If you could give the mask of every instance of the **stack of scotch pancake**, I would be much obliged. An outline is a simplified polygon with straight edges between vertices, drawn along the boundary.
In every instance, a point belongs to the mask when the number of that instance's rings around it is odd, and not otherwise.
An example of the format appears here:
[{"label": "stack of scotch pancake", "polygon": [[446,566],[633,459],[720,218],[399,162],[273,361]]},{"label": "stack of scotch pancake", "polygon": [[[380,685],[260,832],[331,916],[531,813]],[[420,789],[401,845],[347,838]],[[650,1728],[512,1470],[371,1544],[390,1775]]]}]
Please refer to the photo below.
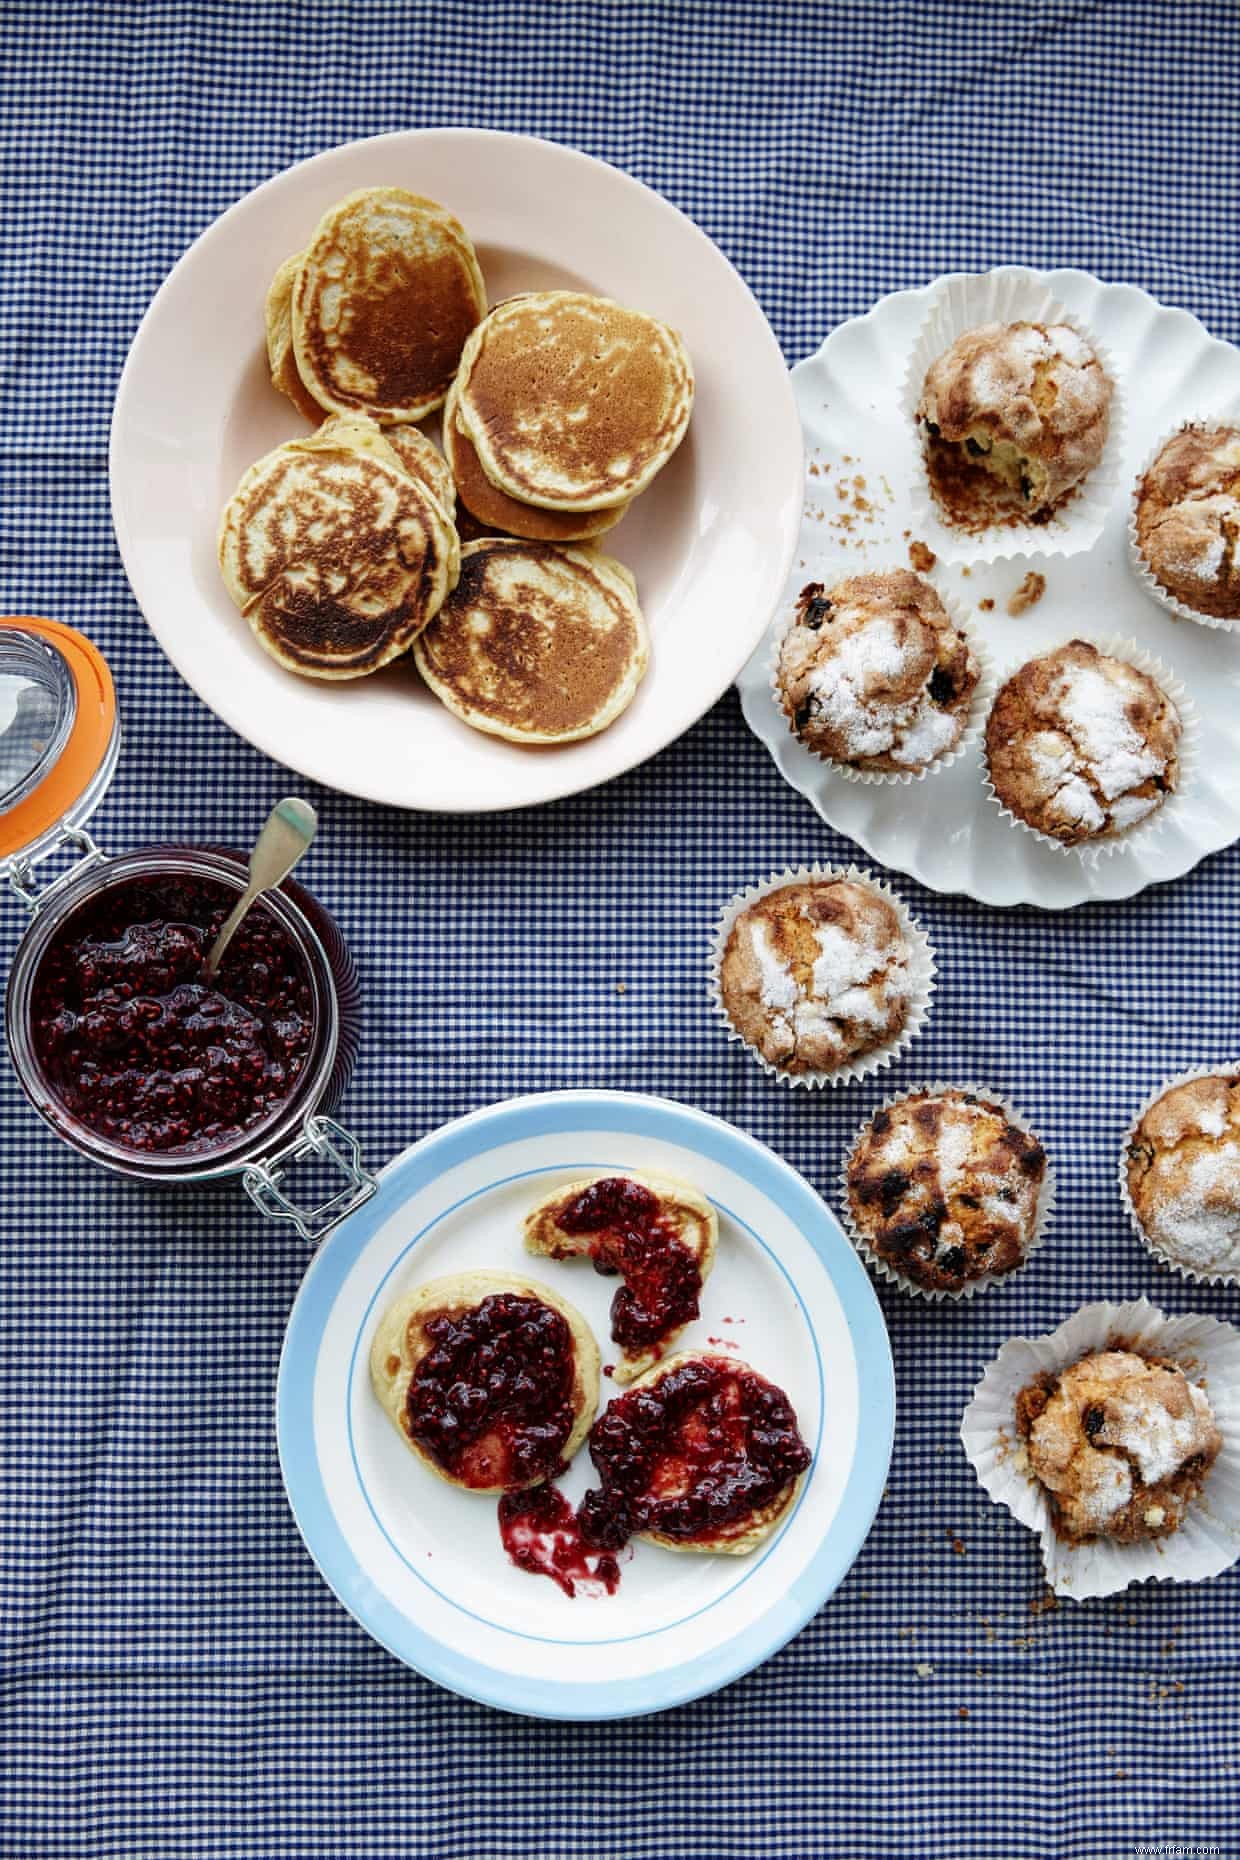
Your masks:
[{"label": "stack of scotch pancake", "polygon": [[[324,680],[367,676],[411,648],[424,680],[454,714],[473,727],[522,743],[563,743],[601,731],[628,706],[646,669],[650,643],[631,572],[595,546],[653,480],[683,439],[693,405],[693,370],[677,332],[643,313],[579,291],[527,292],[488,310],[478,258],[464,228],[445,208],[397,187],[355,192],[326,212],[304,250],[278,266],[266,300],[266,331],[272,382],[318,429],[278,447],[246,472],[220,522],[219,555],[226,586],[263,647],[290,670]],[[442,454],[416,424],[442,408]]]}]

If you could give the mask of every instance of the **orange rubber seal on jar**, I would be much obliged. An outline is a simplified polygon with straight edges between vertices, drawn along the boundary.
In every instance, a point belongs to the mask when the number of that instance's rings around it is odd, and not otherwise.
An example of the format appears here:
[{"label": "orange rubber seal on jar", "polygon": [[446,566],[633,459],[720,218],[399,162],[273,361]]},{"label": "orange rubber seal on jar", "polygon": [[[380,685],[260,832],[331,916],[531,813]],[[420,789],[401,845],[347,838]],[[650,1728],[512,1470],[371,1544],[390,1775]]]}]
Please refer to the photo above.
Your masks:
[{"label": "orange rubber seal on jar", "polygon": [[116,727],[116,701],[110,669],[96,646],[83,634],[63,623],[27,616],[0,618],[3,628],[34,634],[50,641],[69,668],[76,688],[76,711],[62,753],[35,789],[6,814],[0,815],[0,858],[12,857],[35,843],[51,828],[70,815],[106,759]]}]

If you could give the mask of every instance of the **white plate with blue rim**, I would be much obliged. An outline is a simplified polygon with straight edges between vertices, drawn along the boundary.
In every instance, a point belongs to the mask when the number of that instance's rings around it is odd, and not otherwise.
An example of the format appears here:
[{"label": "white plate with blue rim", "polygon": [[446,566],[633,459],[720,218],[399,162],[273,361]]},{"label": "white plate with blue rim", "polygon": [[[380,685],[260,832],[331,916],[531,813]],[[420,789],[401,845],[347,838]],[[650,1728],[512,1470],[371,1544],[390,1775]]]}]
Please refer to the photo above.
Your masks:
[{"label": "white plate with blue rim", "polygon": [[[513,1099],[448,1124],[405,1151],[380,1174],[378,1192],[328,1236],[307,1273],[289,1321],[279,1374],[277,1413],[280,1460],[291,1507],[309,1551],[335,1594],[369,1634],[415,1670],[456,1693],[507,1711],[560,1720],[614,1719],[659,1711],[717,1690],[775,1654],[816,1614],[846,1575],[870,1530],[887,1477],[894,1423],[894,1386],[888,1337],[873,1288],[834,1216],[805,1180],[765,1146],[721,1121],[672,1101],[621,1092],[564,1092]],[[369,1344],[382,1311],[408,1287],[447,1272],[489,1267],[523,1271],[555,1287],[585,1314],[606,1355],[611,1284],[581,1262],[530,1261],[520,1244],[523,1213],[560,1182],[597,1169],[670,1173],[696,1183],[717,1206],[721,1223],[717,1260],[685,1342],[738,1356],[787,1390],[814,1458],[796,1505],[777,1532],[748,1557],[677,1555],[638,1541],[614,1595],[568,1594],[509,1563],[500,1540],[494,1500],[439,1481],[412,1455],[373,1396],[368,1371]],[[589,1454],[583,1448],[562,1484],[574,1504],[590,1482]]]}]

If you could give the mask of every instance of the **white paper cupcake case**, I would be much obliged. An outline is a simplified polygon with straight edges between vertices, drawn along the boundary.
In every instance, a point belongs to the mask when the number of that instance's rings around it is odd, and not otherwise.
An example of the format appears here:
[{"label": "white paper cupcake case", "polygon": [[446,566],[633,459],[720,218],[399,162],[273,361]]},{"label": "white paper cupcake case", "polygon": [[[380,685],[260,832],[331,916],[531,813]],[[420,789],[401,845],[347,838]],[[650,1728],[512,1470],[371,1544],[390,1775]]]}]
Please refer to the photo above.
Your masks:
[{"label": "white paper cupcake case", "polygon": [[1129,565],[1146,594],[1162,608],[1176,617],[1209,628],[1226,632],[1240,632],[1240,620],[1202,613],[1176,598],[1155,577],[1142,556],[1137,533],[1137,514],[1141,484],[1159,453],[1169,440],[1190,426],[1214,431],[1221,427],[1240,425],[1240,408],[1231,412],[1208,417],[1183,419],[1171,430],[1164,432],[1148,453],[1134,478],[1130,496],[1126,533]]},{"label": "white paper cupcake case", "polygon": [[1184,1071],[1166,1080],[1144,1100],[1125,1132],[1118,1159],[1118,1181],[1121,1200],[1133,1231],[1142,1245],[1159,1264],[1194,1283],[1211,1286],[1232,1286],[1240,1284],[1240,1266],[1228,1270],[1216,1271],[1195,1268],[1161,1246],[1143,1228],[1130,1195],[1127,1178],[1128,1149],[1144,1116],[1160,1098],[1177,1086],[1201,1079],[1233,1073],[1240,1076],[1240,1059],[1234,1063],[1207,1064]]},{"label": "white paper cupcake case", "polygon": [[[936,973],[935,955],[929,938],[903,902],[884,881],[853,865],[842,867],[815,864],[788,869],[735,895],[722,910],[712,941],[709,962],[709,994],[712,1008],[723,1024],[729,1039],[740,1044],[769,1076],[788,1086],[816,1089],[848,1083],[884,1069],[923,1028],[928,1020]],[[720,976],[724,952],[734,923],[745,908],[787,884],[848,879],[881,894],[895,911],[909,947],[910,998],[906,1021],[898,1035],[852,1061],[830,1071],[792,1073],[771,1063],[736,1030],[723,1004]]]},{"label": "white paper cupcake case", "polygon": [[1002,1095],[974,1084],[962,1084],[939,1080],[906,1087],[884,1099],[866,1118],[856,1132],[840,1167],[838,1213],[855,1248],[875,1273],[910,1296],[932,1302],[960,1303],[991,1287],[1005,1284],[1017,1277],[1043,1242],[1057,1201],[1055,1174],[1049,1156],[1038,1196],[1036,1225],[1019,1264],[1003,1274],[988,1273],[966,1284],[956,1291],[924,1287],[902,1274],[873,1250],[854,1220],[848,1186],[849,1170],[858,1145],[879,1113],[921,1092],[937,1095],[950,1092],[971,1095],[998,1107],[1012,1123],[1036,1136],[1030,1121]]},{"label": "white paper cupcake case", "polygon": [[[1117,636],[1089,642],[1103,655],[1119,659],[1150,676],[1176,706],[1182,725],[1178,748],[1179,786],[1151,814],[1125,831],[1069,846],[1027,823],[1006,806],[993,786],[984,741],[981,760],[982,776],[987,795],[1007,822],[1065,857],[1076,857],[1093,867],[1103,858],[1147,844],[1163,827],[1169,810],[1175,807],[1194,780],[1197,754],[1198,720],[1196,709],[1184,683],[1160,659],[1140,646],[1134,638]],[[1068,637],[1017,659],[997,676],[998,691],[1025,664],[1047,656],[1071,641]]]},{"label": "white paper cupcake case", "polygon": [[[1044,279],[1035,272],[1012,267],[942,280],[912,349],[901,392],[901,404],[908,420],[914,459],[911,493],[914,526],[933,531],[932,545],[939,556],[955,562],[992,562],[1023,553],[1065,556],[1081,552],[1096,542],[1120,484],[1124,421],[1123,394],[1114,359],[1089,328],[1055,299]],[[1108,436],[1099,463],[1058,512],[1046,524],[1010,523],[974,534],[953,528],[945,521],[931,491],[922,441],[915,417],[925,377],[931,364],[968,330],[989,322],[1009,322],[1066,323],[1089,343],[1112,385]]]},{"label": "white paper cupcake case", "polygon": [[[896,771],[875,771],[858,769],[811,750],[806,743],[801,745],[825,768],[854,783],[869,785],[908,786],[951,766],[975,743],[983,727],[996,691],[993,663],[972,622],[965,617],[960,601],[936,586],[935,590],[956,629],[965,637],[979,666],[979,675],[966,716],[965,725],[957,744],[921,768]],[[777,711],[792,735],[796,735],[786,714],[777,682],[780,652],[785,638],[795,621],[796,603],[773,627],[767,665],[768,686]],[[865,565],[864,574],[892,572],[893,564]],[[894,565],[905,569],[907,563]]]},{"label": "white paper cupcake case", "polygon": [[[1144,1298],[1124,1304],[1101,1302],[1084,1306],[1047,1336],[1009,1340],[983,1374],[964,1413],[960,1434],[966,1455],[987,1495],[1039,1536],[1047,1581],[1056,1594],[1083,1600],[1110,1595],[1147,1580],[1200,1581],[1216,1576],[1240,1558],[1240,1331],[1206,1314],[1168,1317]],[[1208,1395],[1224,1443],[1201,1494],[1191,1505],[1179,1530],[1166,1538],[1124,1545],[1102,1538],[1075,1545],[1060,1541],[1054,1530],[1048,1496],[1030,1470],[1015,1421],[1015,1397],[1043,1371],[1061,1372],[1084,1356],[1120,1346],[1175,1361]]]}]

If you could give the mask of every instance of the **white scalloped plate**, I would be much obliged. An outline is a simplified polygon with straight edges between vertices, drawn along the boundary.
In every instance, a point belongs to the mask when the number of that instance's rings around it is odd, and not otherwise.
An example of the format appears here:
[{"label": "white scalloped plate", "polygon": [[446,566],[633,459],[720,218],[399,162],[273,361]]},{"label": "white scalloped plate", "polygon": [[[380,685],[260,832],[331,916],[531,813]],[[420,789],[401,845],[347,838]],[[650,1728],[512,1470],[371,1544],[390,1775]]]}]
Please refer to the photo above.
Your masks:
[{"label": "white scalloped plate", "polygon": [[[1046,286],[1109,348],[1127,389],[1122,483],[1099,540],[1085,553],[1020,555],[985,565],[938,564],[930,578],[965,605],[1000,675],[1072,634],[1100,639],[1122,633],[1151,650],[1186,683],[1200,717],[1198,762],[1192,782],[1164,810],[1163,829],[1146,844],[1099,857],[1096,864],[1041,844],[1003,819],[984,791],[977,745],[951,767],[905,786],[852,783],[812,756],[793,737],[768,690],[769,636],[738,680],[744,715],[788,782],[806,796],[822,818],[883,863],[940,892],[968,895],[986,904],[1064,909],[1095,899],[1122,899],[1185,874],[1204,857],[1240,837],[1240,637],[1175,618],[1148,599],[1126,563],[1128,485],[1158,437],[1180,421],[1226,407],[1240,397],[1240,352],[1213,337],[1186,311],[1166,308],[1134,286],[1104,284],[1082,271],[1045,273]],[[899,410],[905,362],[937,285],[884,297],[866,316],[844,323],[792,375],[807,447],[806,496],[800,541],[784,604],[806,583],[874,567],[908,565],[909,491],[915,468],[914,439]],[[1030,569],[1046,574],[1042,601],[1017,619],[1004,613],[1007,599]],[[988,597],[996,603],[990,614],[978,607]]]}]

